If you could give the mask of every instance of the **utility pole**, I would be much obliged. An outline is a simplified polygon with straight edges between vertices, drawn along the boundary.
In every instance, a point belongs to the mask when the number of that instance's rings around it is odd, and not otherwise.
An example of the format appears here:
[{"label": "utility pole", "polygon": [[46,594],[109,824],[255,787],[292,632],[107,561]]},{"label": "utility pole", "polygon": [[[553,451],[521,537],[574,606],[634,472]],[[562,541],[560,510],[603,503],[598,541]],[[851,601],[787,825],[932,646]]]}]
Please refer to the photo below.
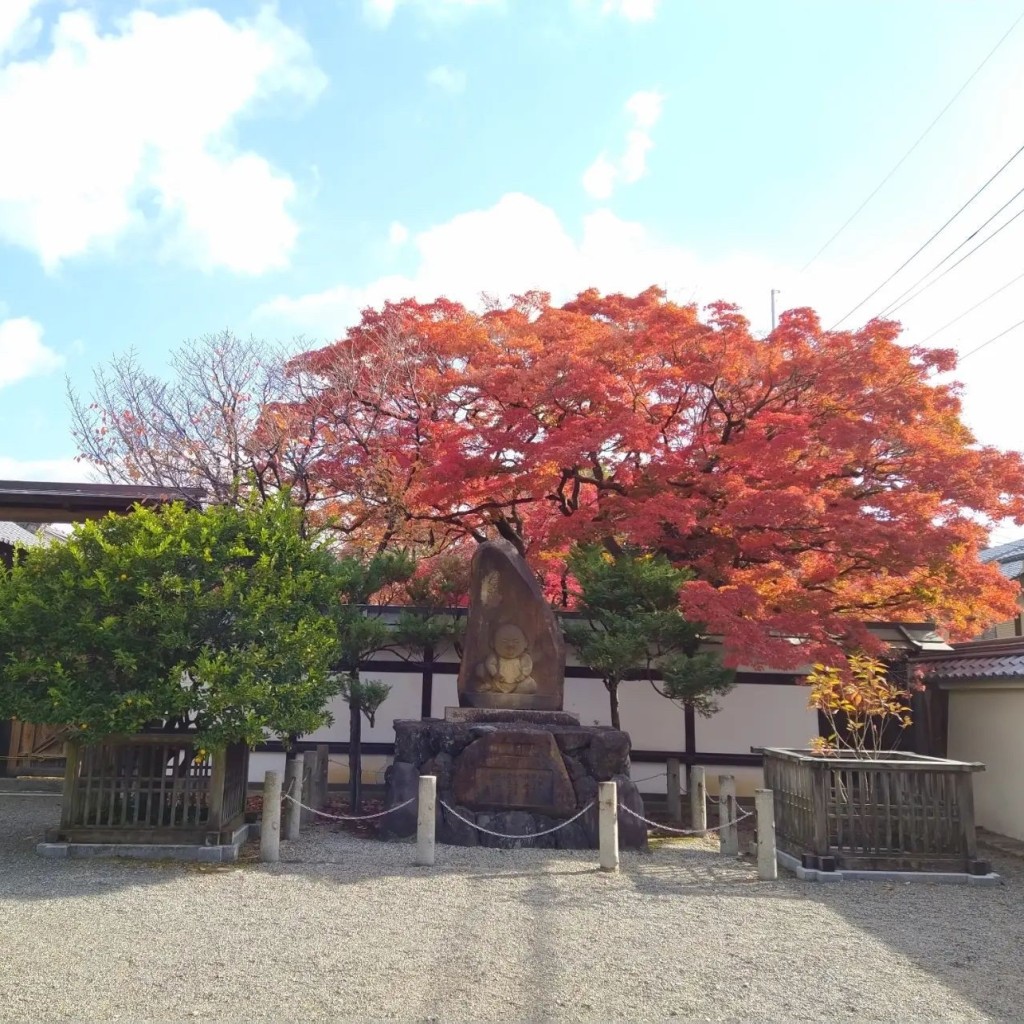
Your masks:
[{"label": "utility pole", "polygon": [[776,327],[776,319],[775,296],[781,293],[781,290],[777,289],[771,289],[771,318],[772,330],[774,331]]}]

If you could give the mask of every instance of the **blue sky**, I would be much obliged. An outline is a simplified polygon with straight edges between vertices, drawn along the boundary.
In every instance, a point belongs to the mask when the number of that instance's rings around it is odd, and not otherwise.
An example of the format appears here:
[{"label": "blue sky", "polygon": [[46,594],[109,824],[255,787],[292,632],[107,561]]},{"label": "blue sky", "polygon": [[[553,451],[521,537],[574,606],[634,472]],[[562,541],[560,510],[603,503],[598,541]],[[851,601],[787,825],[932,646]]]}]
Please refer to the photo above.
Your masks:
[{"label": "blue sky", "polygon": [[[780,288],[779,306],[814,305],[830,323],[869,293],[1024,142],[1024,22],[1018,25],[884,189],[807,270],[801,269],[925,129],[1021,13],[1018,0],[697,3],[692,0],[289,0],[276,5],[242,0],[0,0],[0,478],[81,478],[68,428],[63,377],[87,391],[93,368],[133,346],[154,370],[181,340],[224,328],[283,341],[302,334],[311,344],[339,336],[364,304],[410,295],[427,300],[441,293],[466,301],[538,287],[565,298],[584,286],[630,290],[660,283],[677,299],[738,301],[760,330],[768,326],[770,288]],[[901,313],[909,340],[922,339],[1024,269],[1024,217]],[[967,359],[961,371],[967,420],[984,442],[1020,447],[1015,415],[1024,328]],[[1023,156],[925,254],[847,323],[875,314],[1024,185]],[[1024,317],[1024,280],[931,341],[968,350]]]}]

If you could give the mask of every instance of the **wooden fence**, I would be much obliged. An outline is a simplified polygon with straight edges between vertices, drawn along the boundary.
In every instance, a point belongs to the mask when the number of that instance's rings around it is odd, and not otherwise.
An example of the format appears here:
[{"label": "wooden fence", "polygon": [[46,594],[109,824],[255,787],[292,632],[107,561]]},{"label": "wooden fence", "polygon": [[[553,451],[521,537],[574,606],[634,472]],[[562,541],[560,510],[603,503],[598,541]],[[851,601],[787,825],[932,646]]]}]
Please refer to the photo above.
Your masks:
[{"label": "wooden fence", "polygon": [[244,821],[249,751],[243,744],[234,744],[214,754],[199,751],[187,737],[164,734],[142,734],[88,745],[68,743],[61,822],[51,840],[66,842],[173,843],[214,845],[229,842],[232,834]]},{"label": "wooden fence", "polygon": [[984,769],[982,764],[947,760],[900,751],[885,751],[866,757],[817,755],[807,751],[778,748],[763,748],[765,785],[774,792],[778,850],[800,859],[805,867],[823,869],[899,870],[983,873],[988,868],[977,859],[973,796],[973,773]]}]

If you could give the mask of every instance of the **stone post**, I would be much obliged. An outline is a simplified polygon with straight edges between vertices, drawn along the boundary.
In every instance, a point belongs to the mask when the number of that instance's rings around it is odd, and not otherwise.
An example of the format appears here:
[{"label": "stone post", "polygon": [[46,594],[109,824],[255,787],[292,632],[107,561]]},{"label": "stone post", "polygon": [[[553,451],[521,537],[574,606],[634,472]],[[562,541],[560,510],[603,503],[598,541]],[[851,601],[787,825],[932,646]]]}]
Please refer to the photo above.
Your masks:
[{"label": "stone post", "polygon": [[701,766],[693,766],[690,771],[691,827],[695,834],[701,836],[706,835],[707,825],[706,788],[706,777],[705,768]]},{"label": "stone post", "polygon": [[599,783],[599,862],[601,870],[611,872],[618,872],[619,865],[617,784],[613,781]]},{"label": "stone post", "polygon": [[289,840],[299,839],[300,831],[301,808],[298,801],[302,801],[302,796],[304,768],[304,754],[297,753],[286,764],[284,785],[286,795],[292,797],[286,801],[284,837]]},{"label": "stone post", "polygon": [[718,803],[720,832],[721,854],[735,858],[739,852],[738,827],[736,823],[737,813],[736,785],[734,775],[720,775],[719,780],[719,792]]},{"label": "stone post", "polygon": [[435,820],[436,798],[436,776],[428,776],[420,775],[419,779],[418,796],[417,835],[416,865],[425,866],[433,866],[435,858]]},{"label": "stone post", "polygon": [[773,791],[769,789],[756,789],[755,794],[755,802],[757,829],[757,862],[758,878],[762,880],[775,880],[778,876]]},{"label": "stone post", "polygon": [[678,758],[669,758],[667,762],[667,809],[669,821],[673,823],[681,823],[682,817],[681,782],[680,762]]},{"label": "stone post", "polygon": [[263,791],[260,845],[261,860],[265,862],[278,862],[280,858],[279,850],[282,786],[282,777],[280,771],[268,770],[265,775]]}]

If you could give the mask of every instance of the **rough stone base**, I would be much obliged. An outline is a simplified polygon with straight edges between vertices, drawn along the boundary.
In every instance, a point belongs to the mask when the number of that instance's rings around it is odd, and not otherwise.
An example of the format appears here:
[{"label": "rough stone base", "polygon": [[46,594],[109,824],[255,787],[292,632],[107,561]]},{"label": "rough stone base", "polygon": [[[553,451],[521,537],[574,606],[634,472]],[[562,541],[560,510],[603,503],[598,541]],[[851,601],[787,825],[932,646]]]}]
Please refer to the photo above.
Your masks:
[{"label": "rough stone base", "polygon": [[76,843],[45,842],[37,844],[36,852],[44,857],[60,858],[122,857],[136,859],[157,860],[167,859],[194,862],[237,862],[241,846],[248,841],[259,837],[259,824],[242,824],[234,833],[231,843],[211,846],[186,844]]},{"label": "rough stone base", "polygon": [[956,872],[899,871],[889,870],[857,870],[853,869],[829,871],[803,867],[799,858],[778,850],[777,859],[779,866],[794,873],[799,880],[821,882],[840,882],[848,880],[869,881],[925,882],[941,884],[966,884],[972,886],[988,886],[1004,884],[1001,876],[995,873],[980,875]]},{"label": "rough stone base", "polygon": [[[596,802],[599,781],[614,781],[618,784],[620,848],[644,848],[647,844],[647,828],[623,808],[644,815],[643,799],[630,777],[629,735],[609,727],[589,727],[528,712],[518,715],[507,710],[487,720],[396,720],[395,762],[386,771],[386,806],[396,808],[383,819],[379,832],[383,838],[405,838],[416,833],[419,776],[432,775],[437,778],[436,840],[444,844],[506,848],[529,847],[568,849],[593,849],[598,847],[598,816]],[[468,806],[456,798],[456,775],[464,785],[467,771],[478,771],[480,746],[467,755],[463,770],[459,772],[460,758],[479,740],[528,739],[536,734],[545,742],[520,745],[541,749],[553,739],[554,756],[560,759],[556,772],[564,790],[566,774],[572,787],[559,800],[557,813],[508,802],[502,805]],[[546,835],[525,839],[570,820],[593,801],[595,805],[573,822]],[[480,831],[475,826],[524,839],[500,838]],[[493,789],[494,774],[505,768],[485,765]],[[525,761],[520,767],[528,774],[536,766]],[[509,784],[508,791],[523,794],[524,788]],[[516,767],[506,769],[514,777]]]}]

